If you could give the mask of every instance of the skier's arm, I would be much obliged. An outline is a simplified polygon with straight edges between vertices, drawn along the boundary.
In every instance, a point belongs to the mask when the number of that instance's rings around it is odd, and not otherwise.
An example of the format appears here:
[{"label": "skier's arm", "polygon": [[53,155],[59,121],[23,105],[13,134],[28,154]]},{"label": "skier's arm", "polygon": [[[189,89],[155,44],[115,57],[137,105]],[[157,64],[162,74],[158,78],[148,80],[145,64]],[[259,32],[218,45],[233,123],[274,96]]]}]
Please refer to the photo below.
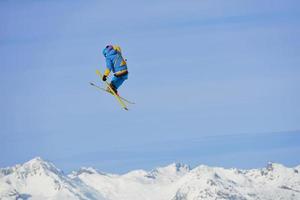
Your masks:
[{"label": "skier's arm", "polygon": [[113,64],[111,60],[112,59],[106,58],[106,69],[104,73],[104,76],[108,76],[110,73],[113,66]]}]

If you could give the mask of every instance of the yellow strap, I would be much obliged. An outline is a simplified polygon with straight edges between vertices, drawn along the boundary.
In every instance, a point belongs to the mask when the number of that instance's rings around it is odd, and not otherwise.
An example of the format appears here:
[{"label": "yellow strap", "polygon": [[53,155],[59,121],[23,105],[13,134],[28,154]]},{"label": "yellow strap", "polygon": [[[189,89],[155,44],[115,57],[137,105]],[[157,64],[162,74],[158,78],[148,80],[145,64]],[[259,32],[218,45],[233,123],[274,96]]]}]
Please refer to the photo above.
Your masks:
[{"label": "yellow strap", "polygon": [[128,71],[127,69],[124,70],[122,70],[115,73],[116,76],[120,76],[129,72]]},{"label": "yellow strap", "polygon": [[121,53],[121,47],[117,45],[113,45],[113,49]]}]

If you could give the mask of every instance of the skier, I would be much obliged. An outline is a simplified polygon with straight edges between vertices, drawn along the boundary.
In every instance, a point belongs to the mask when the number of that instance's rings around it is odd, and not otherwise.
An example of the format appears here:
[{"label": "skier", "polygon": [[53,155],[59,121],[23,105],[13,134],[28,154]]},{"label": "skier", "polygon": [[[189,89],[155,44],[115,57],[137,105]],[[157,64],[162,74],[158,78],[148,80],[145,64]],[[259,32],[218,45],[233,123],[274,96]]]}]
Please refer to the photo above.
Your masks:
[{"label": "skier", "polygon": [[[103,49],[103,54],[106,60],[106,69],[102,78],[103,81],[106,81],[111,71],[114,73],[114,77],[112,79],[110,83],[110,86],[114,91],[118,96],[118,92],[117,90],[123,83],[127,78],[128,80],[128,73],[126,61],[122,56],[121,52],[121,48],[118,46],[108,45]],[[112,92],[108,87],[106,91]]]}]

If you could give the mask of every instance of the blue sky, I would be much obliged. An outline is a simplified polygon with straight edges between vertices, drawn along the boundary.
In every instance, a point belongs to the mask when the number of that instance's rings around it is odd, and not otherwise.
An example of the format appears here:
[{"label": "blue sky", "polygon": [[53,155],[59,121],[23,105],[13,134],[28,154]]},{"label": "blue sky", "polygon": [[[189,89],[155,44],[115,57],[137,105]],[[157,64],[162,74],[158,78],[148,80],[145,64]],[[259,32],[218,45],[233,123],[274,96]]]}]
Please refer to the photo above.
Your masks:
[{"label": "blue sky", "polygon": [[[300,5],[298,1],[245,0],[179,1],[139,1],[135,0],[123,1],[47,1],[30,0],[26,1],[0,1],[0,138],[0,168],[26,161],[36,156],[52,161],[61,169],[68,171],[84,166],[92,166],[104,171],[123,173],[131,169],[142,168],[148,169],[173,162],[184,162],[194,166],[200,164],[247,168],[262,167],[269,161],[280,162],[289,166],[300,164],[300,92]],[[130,70],[129,79],[120,90],[121,95],[136,102],[129,112],[123,112],[113,98],[90,87],[88,81],[98,81],[95,69],[104,70],[105,64],[101,51],[108,44],[119,44],[122,48]]]}]

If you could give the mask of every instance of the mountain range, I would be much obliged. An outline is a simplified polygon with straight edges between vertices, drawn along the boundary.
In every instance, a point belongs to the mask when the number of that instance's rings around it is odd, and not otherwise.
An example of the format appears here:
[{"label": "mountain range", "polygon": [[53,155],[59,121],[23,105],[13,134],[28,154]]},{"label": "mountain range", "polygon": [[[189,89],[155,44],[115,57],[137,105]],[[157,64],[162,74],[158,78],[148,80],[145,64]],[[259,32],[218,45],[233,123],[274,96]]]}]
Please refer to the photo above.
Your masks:
[{"label": "mountain range", "polygon": [[266,167],[259,169],[254,169],[246,170],[233,168],[227,169],[219,167],[211,167],[203,165],[198,166],[192,169],[187,165],[179,163],[174,163],[164,167],[159,167],[150,171],[140,170],[136,170],[122,175],[116,174],[104,173],[92,168],[82,168],[69,174],[65,174],[52,163],[37,157],[25,163],[10,167],[0,169],[0,200],[217,200],[221,199],[228,200],[300,200],[300,165],[292,168],[276,163],[268,163]]}]

